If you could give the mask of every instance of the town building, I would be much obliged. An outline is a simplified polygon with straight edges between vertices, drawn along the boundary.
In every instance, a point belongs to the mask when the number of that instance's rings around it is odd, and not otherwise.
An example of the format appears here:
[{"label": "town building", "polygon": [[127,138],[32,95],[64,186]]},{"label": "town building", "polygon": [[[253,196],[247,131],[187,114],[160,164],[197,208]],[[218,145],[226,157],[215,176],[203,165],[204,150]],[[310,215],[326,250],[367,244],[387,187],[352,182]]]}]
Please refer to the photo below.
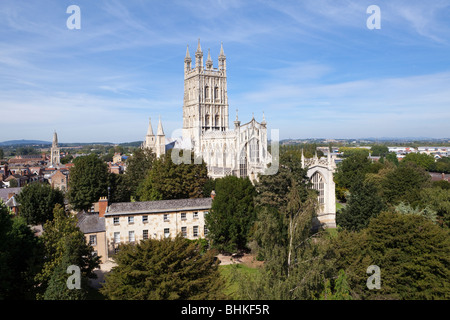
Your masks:
[{"label": "town building", "polygon": [[207,235],[208,230],[205,227],[205,215],[207,215],[211,208],[212,198],[195,198],[191,199],[164,200],[156,201],[116,203],[109,204],[104,215],[106,236],[107,252],[108,257],[116,253],[121,243],[133,243],[147,239],[160,239],[168,237],[173,238],[179,234],[189,239],[193,240],[203,238]]}]

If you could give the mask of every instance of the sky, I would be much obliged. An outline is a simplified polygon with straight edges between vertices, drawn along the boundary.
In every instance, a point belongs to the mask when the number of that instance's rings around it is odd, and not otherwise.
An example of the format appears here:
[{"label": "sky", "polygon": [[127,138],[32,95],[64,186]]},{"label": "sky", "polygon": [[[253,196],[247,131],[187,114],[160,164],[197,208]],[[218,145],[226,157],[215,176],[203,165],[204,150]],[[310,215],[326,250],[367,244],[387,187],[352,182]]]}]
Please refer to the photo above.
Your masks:
[{"label": "sky", "polygon": [[[188,44],[192,58],[200,38],[205,60],[209,47],[216,68],[221,42],[227,59],[227,78],[230,128],[238,110],[239,119],[243,124],[253,117],[260,122],[264,113],[269,129],[279,129],[279,139],[415,137],[450,138],[450,1],[388,0],[274,0],[192,0],[188,1],[112,0],[1,0],[0,8],[0,140],[31,139],[51,141],[55,129],[60,142],[110,142],[119,143],[144,140],[150,116],[155,131],[160,116],[167,137],[182,128],[183,80],[184,58]],[[71,4],[80,7],[80,29],[69,29],[73,11],[66,12]],[[380,29],[370,29],[366,23],[380,20]],[[371,5],[378,5],[380,16],[368,10]]]}]

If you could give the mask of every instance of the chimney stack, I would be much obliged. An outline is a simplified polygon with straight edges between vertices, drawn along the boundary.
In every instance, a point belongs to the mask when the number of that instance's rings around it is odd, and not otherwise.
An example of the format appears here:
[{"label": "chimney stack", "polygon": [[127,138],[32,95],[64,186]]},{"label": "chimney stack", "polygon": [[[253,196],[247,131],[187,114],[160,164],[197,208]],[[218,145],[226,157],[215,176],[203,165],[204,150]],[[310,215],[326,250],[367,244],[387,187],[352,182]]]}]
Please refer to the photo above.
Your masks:
[{"label": "chimney stack", "polygon": [[108,206],[108,198],[106,197],[100,197],[99,201],[98,202],[99,217],[104,217],[105,214]]}]

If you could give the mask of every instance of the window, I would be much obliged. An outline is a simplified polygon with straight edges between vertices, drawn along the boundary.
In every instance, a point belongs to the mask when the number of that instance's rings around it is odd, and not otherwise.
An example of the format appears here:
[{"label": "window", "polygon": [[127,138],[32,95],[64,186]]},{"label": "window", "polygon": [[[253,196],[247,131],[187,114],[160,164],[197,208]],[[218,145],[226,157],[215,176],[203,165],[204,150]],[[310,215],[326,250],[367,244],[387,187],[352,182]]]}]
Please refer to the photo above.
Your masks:
[{"label": "window", "polygon": [[147,223],[148,221],[148,217],[149,216],[146,215],[142,216],[142,221],[143,223]]},{"label": "window", "polygon": [[93,246],[95,246],[97,244],[96,239],[97,241],[96,236],[97,235],[90,235],[89,238],[89,244]]},{"label": "window", "polygon": [[183,227],[182,226],[181,231],[183,237],[187,237],[187,227]]},{"label": "window", "polygon": [[169,228],[164,228],[164,237],[166,238],[170,237],[170,232]]},{"label": "window", "polygon": [[164,221],[169,221],[169,215],[168,214],[164,214]]},{"label": "window", "polygon": [[114,232],[114,243],[118,244],[119,242],[120,244],[120,232]]},{"label": "window", "polygon": [[128,223],[130,224],[134,224],[134,216],[129,216],[128,219]]},{"label": "window", "polygon": [[318,199],[320,207],[324,205],[324,180],[322,175],[318,172],[317,172],[312,175],[311,180],[312,184],[312,188],[318,191],[319,191]]},{"label": "window", "polygon": [[143,240],[149,239],[148,238],[148,230],[143,230]]},{"label": "window", "polygon": [[198,226],[193,226],[193,237],[198,237]]},{"label": "window", "polygon": [[198,219],[198,212],[194,212],[193,214],[193,218],[196,219]]},{"label": "window", "polygon": [[181,220],[186,220],[186,213],[184,212],[185,213],[181,213]]},{"label": "window", "polygon": [[119,217],[114,217],[113,220],[113,224],[115,225],[119,225]]},{"label": "window", "polygon": [[204,227],[204,235],[207,236],[209,231],[206,225]]},{"label": "window", "polygon": [[129,242],[135,242],[135,232],[133,231],[129,231]]}]

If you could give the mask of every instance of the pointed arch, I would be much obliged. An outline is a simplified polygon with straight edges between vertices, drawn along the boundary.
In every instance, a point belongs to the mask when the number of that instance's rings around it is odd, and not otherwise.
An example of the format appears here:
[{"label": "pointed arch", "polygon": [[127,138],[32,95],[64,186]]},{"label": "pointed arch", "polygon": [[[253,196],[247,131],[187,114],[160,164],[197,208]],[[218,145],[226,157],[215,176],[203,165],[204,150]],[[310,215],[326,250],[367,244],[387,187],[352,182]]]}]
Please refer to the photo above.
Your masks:
[{"label": "pointed arch", "polygon": [[313,189],[318,191],[318,201],[321,208],[324,206],[325,202],[325,181],[324,177],[319,171],[315,171],[312,175],[310,179],[312,186]]}]

